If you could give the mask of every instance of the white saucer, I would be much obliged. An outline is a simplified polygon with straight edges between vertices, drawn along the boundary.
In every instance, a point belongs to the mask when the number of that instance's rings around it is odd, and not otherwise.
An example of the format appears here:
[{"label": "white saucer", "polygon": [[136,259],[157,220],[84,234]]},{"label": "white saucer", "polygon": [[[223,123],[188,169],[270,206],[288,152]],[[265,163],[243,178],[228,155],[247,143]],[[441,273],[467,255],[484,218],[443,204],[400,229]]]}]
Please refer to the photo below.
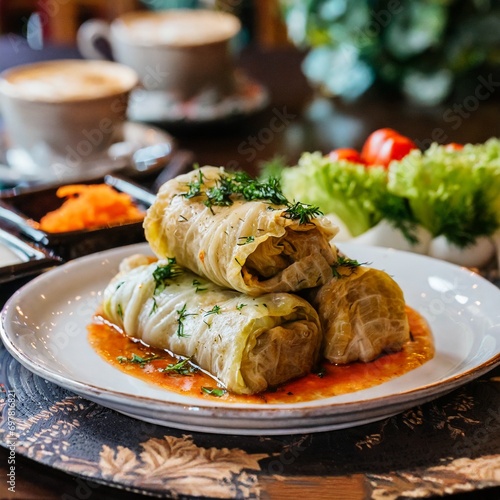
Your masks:
[{"label": "white saucer", "polygon": [[214,90],[206,90],[188,101],[180,101],[167,92],[137,89],[132,92],[129,103],[128,112],[129,119],[137,121],[166,124],[199,124],[210,123],[237,117],[247,116],[263,109],[269,102],[269,92],[264,86],[239,71],[235,74],[236,82],[236,89],[233,94],[220,98]]},{"label": "white saucer", "polygon": [[113,144],[108,150],[98,157],[91,160],[81,162],[77,165],[72,165],[59,158],[49,159],[50,165],[42,169],[27,151],[9,147],[9,138],[6,132],[0,133],[0,183],[8,185],[15,185],[21,183],[32,183],[41,184],[59,182],[76,182],[99,177],[114,172],[118,172],[132,176],[136,176],[149,173],[165,166],[169,160],[174,149],[174,141],[171,135],[155,127],[141,123],[125,122],[123,129],[124,141]]}]

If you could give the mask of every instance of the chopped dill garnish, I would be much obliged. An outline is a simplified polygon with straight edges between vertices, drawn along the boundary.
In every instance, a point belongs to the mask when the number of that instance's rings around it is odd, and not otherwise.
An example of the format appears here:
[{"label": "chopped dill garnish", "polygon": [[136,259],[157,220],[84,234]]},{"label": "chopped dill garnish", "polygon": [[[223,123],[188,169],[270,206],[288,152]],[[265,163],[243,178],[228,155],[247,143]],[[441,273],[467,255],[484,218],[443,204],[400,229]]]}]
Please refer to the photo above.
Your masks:
[{"label": "chopped dill garnish", "polygon": [[313,219],[324,214],[318,207],[298,202],[293,204],[290,204],[284,213],[284,217],[295,220],[299,219],[299,224],[304,224],[308,223]]},{"label": "chopped dill garnish", "polygon": [[367,263],[361,263],[356,260],[350,259],[344,256],[339,255],[336,263],[331,266],[333,275],[335,278],[339,279],[347,275],[340,272],[339,268],[345,269],[349,271],[348,275],[352,274],[357,268]]},{"label": "chopped dill garnish", "polygon": [[234,182],[235,186],[235,191],[243,195],[244,199],[248,201],[257,200],[268,200],[273,204],[288,204],[289,202],[282,192],[280,182],[276,177],[270,177],[265,181],[261,181],[253,179],[247,174],[243,172],[238,172],[235,176]]},{"label": "chopped dill garnish", "polygon": [[244,240],[242,241],[238,241],[237,245],[240,246],[248,244],[254,242],[255,240],[254,236],[250,235],[252,236],[245,236],[239,237],[238,240]]},{"label": "chopped dill garnish", "polygon": [[217,397],[219,397],[223,396],[227,391],[226,390],[221,388],[201,387],[201,392],[205,394]]},{"label": "chopped dill garnish", "polygon": [[218,305],[214,305],[212,309],[208,311],[204,312],[204,316],[206,316],[216,314],[220,314],[221,310],[221,307]]},{"label": "chopped dill garnish", "polygon": [[183,273],[182,269],[176,264],[176,258],[167,258],[167,264],[157,266],[152,275],[155,282],[155,288],[153,293],[157,294],[162,292],[168,284],[166,280],[175,278]]},{"label": "chopped dill garnish", "polygon": [[144,358],[134,353],[133,353],[130,358],[128,358],[124,356],[119,356],[115,359],[121,364],[126,363],[138,364],[143,368],[148,363],[154,360],[159,359],[163,359],[161,356],[157,355],[153,355],[149,357]]},{"label": "chopped dill garnish", "polygon": [[246,307],[248,305],[246,304],[242,303],[236,306],[237,311],[238,310],[240,311],[244,308],[242,307]]},{"label": "chopped dill garnish", "polygon": [[230,196],[236,192],[233,189],[233,185],[230,177],[226,176],[221,176],[214,187],[211,188],[206,191],[205,194],[207,198],[204,203],[208,207],[212,209],[213,206],[229,206],[233,204],[233,201]]},{"label": "chopped dill garnish", "polygon": [[195,292],[197,293],[200,292],[205,291],[209,288],[203,287],[205,286],[202,282],[197,279],[194,279],[192,283],[195,288],[196,288]]},{"label": "chopped dill garnish", "polygon": [[[316,207],[298,202],[292,203],[287,200],[282,191],[279,178],[271,176],[265,180],[254,179],[247,172],[221,173],[212,186],[203,190],[204,179],[200,170],[199,178],[188,183],[188,192],[181,194],[187,199],[199,196],[205,196],[203,203],[213,212],[213,206],[231,206],[234,202],[234,198],[238,196],[249,202],[257,200],[266,201],[274,205],[283,205],[287,207],[283,214],[286,218],[299,220],[300,224],[308,223],[313,218],[324,214]],[[240,244],[251,243],[250,239]],[[271,210],[276,209],[270,206]]]},{"label": "chopped dill garnish", "polygon": [[198,171],[199,175],[198,179],[187,184],[187,185],[189,189],[187,193],[184,193],[181,195],[187,199],[190,199],[199,196],[201,196],[203,193],[201,188],[204,183],[203,175],[201,170]]},{"label": "chopped dill garnish", "polygon": [[149,315],[151,315],[157,311],[158,307],[158,305],[155,297],[153,295],[153,304],[150,312]]},{"label": "chopped dill garnish", "polygon": [[179,337],[185,337],[189,336],[184,333],[184,320],[189,316],[194,316],[197,314],[193,313],[188,313],[186,309],[188,304],[184,303],[183,307],[179,310],[176,311],[178,315],[177,322],[178,326],[176,332]]},{"label": "chopped dill garnish", "polygon": [[197,373],[199,369],[195,366],[190,363],[192,357],[191,357],[180,360],[180,361],[176,363],[172,363],[168,364],[165,368],[159,370],[160,372],[167,373],[170,375],[175,375],[192,376],[192,374]]}]

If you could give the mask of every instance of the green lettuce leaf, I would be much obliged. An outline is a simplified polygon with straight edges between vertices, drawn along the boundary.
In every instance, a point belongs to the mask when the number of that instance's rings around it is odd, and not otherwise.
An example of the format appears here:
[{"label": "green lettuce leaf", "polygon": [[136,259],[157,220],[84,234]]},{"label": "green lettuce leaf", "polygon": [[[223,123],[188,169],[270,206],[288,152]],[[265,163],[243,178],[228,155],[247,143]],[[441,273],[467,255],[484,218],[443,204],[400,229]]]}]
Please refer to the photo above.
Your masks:
[{"label": "green lettuce leaf", "polygon": [[466,144],[463,150],[456,151],[434,144],[425,152],[414,151],[400,161],[392,162],[389,168],[388,187],[391,193],[406,198],[417,221],[435,236],[443,235],[452,243],[460,247],[464,247],[474,242],[477,237],[491,235],[500,227],[500,140],[491,139],[485,143],[476,145]]},{"label": "green lettuce leaf", "polygon": [[283,170],[281,176],[282,189],[286,197],[317,206],[326,214],[332,213],[337,215],[346,225],[353,236],[358,236],[374,226],[384,218],[402,230],[405,235],[410,241],[414,241],[412,230],[414,222],[405,199],[389,192],[387,186],[387,172],[383,167],[373,166],[368,168],[363,165],[344,161],[333,161],[319,152],[304,153],[299,160],[298,165]]}]

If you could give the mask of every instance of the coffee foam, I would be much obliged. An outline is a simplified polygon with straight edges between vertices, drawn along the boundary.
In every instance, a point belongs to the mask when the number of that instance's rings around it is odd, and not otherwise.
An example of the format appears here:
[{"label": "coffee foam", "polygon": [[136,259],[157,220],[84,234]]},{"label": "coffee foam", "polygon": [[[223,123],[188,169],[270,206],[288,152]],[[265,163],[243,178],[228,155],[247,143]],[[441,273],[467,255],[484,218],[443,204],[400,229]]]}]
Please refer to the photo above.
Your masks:
[{"label": "coffee foam", "polygon": [[116,33],[121,39],[128,40],[131,44],[146,45],[192,46],[206,44],[231,39],[240,29],[240,22],[236,17],[230,14],[205,10],[184,10],[180,9],[162,12],[152,12],[130,13],[123,16],[115,25]]},{"label": "coffee foam", "polygon": [[20,66],[7,71],[0,82],[0,90],[11,96],[29,100],[53,102],[86,100],[115,95],[130,90],[137,84],[137,77],[132,70],[119,64],[105,61],[93,61],[63,60]]}]

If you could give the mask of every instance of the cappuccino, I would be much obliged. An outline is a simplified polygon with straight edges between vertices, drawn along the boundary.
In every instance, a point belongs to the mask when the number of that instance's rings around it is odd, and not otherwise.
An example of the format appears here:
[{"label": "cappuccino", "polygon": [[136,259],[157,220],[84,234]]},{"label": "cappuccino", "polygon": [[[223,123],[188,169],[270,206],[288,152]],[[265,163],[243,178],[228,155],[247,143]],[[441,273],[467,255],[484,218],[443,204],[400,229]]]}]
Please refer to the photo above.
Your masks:
[{"label": "cappuccino", "polygon": [[221,12],[217,12],[205,10],[170,10],[172,11],[159,12],[130,13],[121,17],[114,27],[114,36],[128,40],[131,43],[142,45],[165,45],[185,47],[221,42],[232,38],[240,29],[240,22],[235,16]]},{"label": "cappuccino", "polygon": [[74,101],[93,99],[115,95],[131,90],[137,82],[137,75],[128,68],[113,63],[102,61],[91,61],[63,60],[16,67],[8,71],[0,82],[2,93],[22,100],[51,102]]},{"label": "cappuccino", "polygon": [[[71,154],[71,172],[64,171],[67,177],[85,177],[85,165],[105,155],[111,145],[121,140],[130,92],[138,83],[138,76],[131,68],[113,62],[103,61],[62,60],[37,63],[15,67],[4,71],[0,76],[0,104],[10,152],[22,152],[33,173],[37,177],[49,179],[63,171],[59,165],[67,166]],[[78,159],[74,159],[74,151],[78,152]]]},{"label": "cappuccino", "polygon": [[81,53],[86,57],[103,57],[96,45],[98,41],[104,39],[109,41],[115,60],[134,69],[139,76],[144,90],[167,94],[169,99],[180,102],[189,100],[201,94],[208,94],[215,102],[234,92],[235,86],[233,56],[230,40],[241,30],[241,23],[237,17],[228,13],[199,9],[172,9],[165,11],[140,11],[123,14],[109,25],[100,20],[90,20],[83,24],[78,31],[78,45]]}]

